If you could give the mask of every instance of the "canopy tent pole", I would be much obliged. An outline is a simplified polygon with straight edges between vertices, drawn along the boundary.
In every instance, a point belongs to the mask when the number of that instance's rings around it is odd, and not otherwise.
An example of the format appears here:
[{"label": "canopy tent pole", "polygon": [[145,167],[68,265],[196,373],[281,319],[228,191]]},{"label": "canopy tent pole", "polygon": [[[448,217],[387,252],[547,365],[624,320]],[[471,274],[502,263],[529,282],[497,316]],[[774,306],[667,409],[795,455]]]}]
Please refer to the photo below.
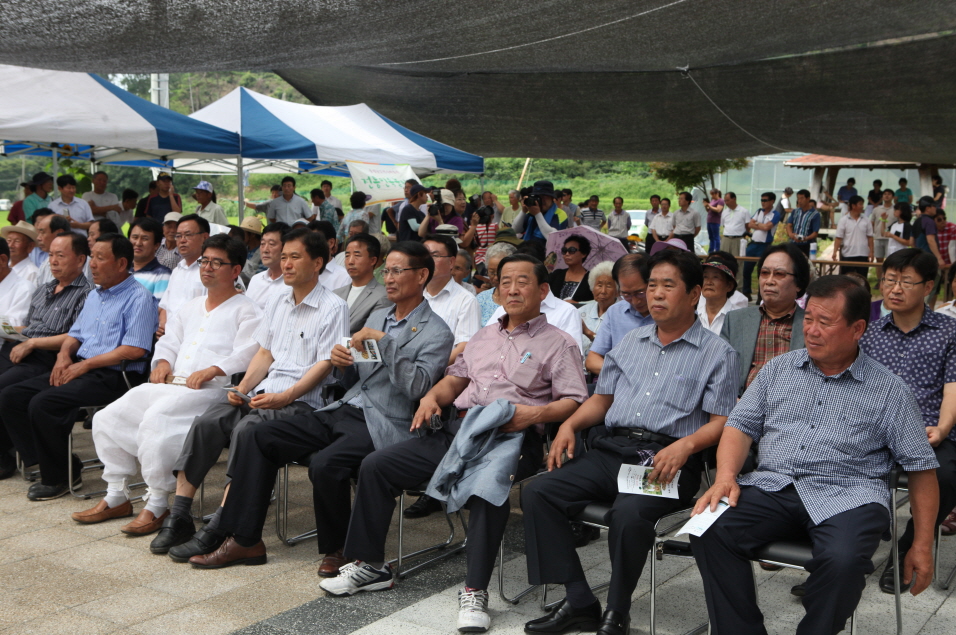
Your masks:
[{"label": "canopy tent pole", "polygon": [[519,179],[518,184],[516,189],[520,191],[522,184],[529,166],[531,159],[529,156],[526,160]]},{"label": "canopy tent pole", "polygon": [[54,180],[58,175],[59,163],[57,145],[53,143],[52,148],[52,169]]},{"label": "canopy tent pole", "polygon": [[237,190],[238,194],[237,198],[238,208],[238,221],[240,225],[244,217],[244,210],[245,206],[244,201],[244,195],[243,160],[241,156],[237,156]]}]

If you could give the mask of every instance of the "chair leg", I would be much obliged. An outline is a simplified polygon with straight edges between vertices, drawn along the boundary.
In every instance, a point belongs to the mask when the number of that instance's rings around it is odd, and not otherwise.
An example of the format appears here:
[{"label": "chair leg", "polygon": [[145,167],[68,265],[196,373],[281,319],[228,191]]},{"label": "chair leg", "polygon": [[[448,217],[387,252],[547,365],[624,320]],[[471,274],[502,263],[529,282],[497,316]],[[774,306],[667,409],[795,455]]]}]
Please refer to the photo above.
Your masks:
[{"label": "chair leg", "polygon": [[[448,513],[446,505],[442,503],[442,510],[449,528],[449,534],[445,541],[410,553],[404,553],[404,499],[405,491],[401,496],[399,508],[399,553],[397,558],[388,563],[397,565],[396,573],[399,578],[403,578],[417,570],[433,563],[451,556],[465,549],[467,541],[467,524],[460,510],[456,513],[465,534],[465,539],[455,544],[456,531],[452,516]],[[403,561],[429,553],[435,551],[442,551],[443,553],[424,560],[406,569]]]},{"label": "chair leg", "polygon": [[899,536],[898,517],[897,490],[894,488],[891,494],[892,501],[891,530],[892,537],[891,542],[891,557],[894,568],[894,596],[896,615],[897,635],[902,635],[902,617],[901,594],[900,569],[898,544]]},{"label": "chair leg", "polygon": [[502,600],[513,605],[517,605],[520,599],[529,593],[535,590],[540,585],[531,585],[527,587],[514,596],[509,598],[505,593],[504,588],[504,557],[503,540],[499,547],[499,570],[498,574],[499,590],[499,595]]},{"label": "chair leg", "polygon": [[656,635],[656,597],[657,575],[657,552],[659,539],[655,537],[654,543],[650,555],[650,610],[649,621],[650,635]]}]

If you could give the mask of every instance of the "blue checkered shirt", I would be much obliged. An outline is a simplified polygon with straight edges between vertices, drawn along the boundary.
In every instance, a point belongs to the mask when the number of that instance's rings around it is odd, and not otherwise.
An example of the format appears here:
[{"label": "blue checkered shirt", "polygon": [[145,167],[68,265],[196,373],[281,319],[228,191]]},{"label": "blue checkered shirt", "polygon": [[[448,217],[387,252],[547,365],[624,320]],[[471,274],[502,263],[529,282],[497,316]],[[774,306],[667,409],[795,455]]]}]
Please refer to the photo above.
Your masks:
[{"label": "blue checkered shirt", "polygon": [[[891,313],[870,324],[859,345],[865,353],[891,370],[906,382],[915,395],[921,411],[924,425],[928,427],[938,425],[945,384],[956,382],[956,320],[925,307],[920,323],[913,329],[904,334],[895,324]],[[956,427],[950,433],[948,437],[956,442]]]},{"label": "blue checkered shirt", "polygon": [[811,361],[805,348],[783,354],[767,362],[745,393],[726,424],[740,430],[759,443],[756,471],[738,477],[739,484],[754,486],[769,492],[779,491],[793,483],[814,524],[818,524],[833,516],[869,503],[878,503],[890,510],[889,472],[897,462],[907,472],[934,469],[939,466],[927,437],[916,399],[904,381],[861,351],[851,366],[837,376],[825,376]]},{"label": "blue checkered shirt", "polygon": [[607,355],[596,388],[596,394],[613,395],[614,401],[605,418],[607,427],[636,427],[674,437],[684,437],[694,433],[709,420],[709,415],[728,416],[734,408],[737,383],[739,379],[739,355],[727,342],[705,328],[697,320],[681,337],[665,346],[659,340],[655,323],[633,330]]}]

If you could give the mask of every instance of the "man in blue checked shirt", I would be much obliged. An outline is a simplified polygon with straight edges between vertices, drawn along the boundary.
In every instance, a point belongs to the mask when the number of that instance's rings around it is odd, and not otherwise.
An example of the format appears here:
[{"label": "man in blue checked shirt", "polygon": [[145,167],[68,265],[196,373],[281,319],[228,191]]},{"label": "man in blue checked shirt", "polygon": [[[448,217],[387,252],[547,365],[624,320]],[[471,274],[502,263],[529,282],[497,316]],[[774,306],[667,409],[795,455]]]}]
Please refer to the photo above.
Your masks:
[{"label": "man in blue checked shirt", "polygon": [[[627,635],[631,599],[654,539],[654,524],[660,517],[687,504],[699,488],[703,466],[699,452],[718,443],[725,422],[736,401],[735,387],[739,377],[738,354],[728,343],[703,327],[695,314],[703,280],[702,264],[692,253],[664,249],[649,259],[646,300],[654,323],[631,330],[606,356],[594,395],[561,425],[548,456],[549,473],[529,482],[522,491],[529,579],[532,584],[564,584],[567,599],[553,612],[525,624],[527,633],[559,633],[570,629],[595,630],[604,635]],[[614,501],[606,518],[612,575],[604,612],[590,589],[576,551],[569,519],[595,501]],[[618,492],[618,475],[624,464],[650,466],[649,480],[667,484],[677,479],[678,500]],[[589,428],[591,448],[586,452],[578,451],[574,437]]]},{"label": "man in blue checked shirt", "polygon": [[[134,256],[133,247],[128,239],[118,234],[107,233],[100,236],[92,248],[90,271],[97,288],[90,291],[82,310],[61,347],[52,371],[12,386],[4,391],[0,403],[8,433],[22,456],[33,456],[38,458],[42,479],[30,487],[27,498],[34,501],[48,500],[64,496],[69,490],[67,457],[68,437],[76,418],[76,409],[85,406],[109,404],[128,389],[120,371],[122,361],[128,361],[127,371],[140,381],[144,378],[147,362],[141,361],[150,351],[158,319],[152,294],[128,272]],[[79,485],[81,465],[74,455],[74,485]]]},{"label": "man in blue checked shirt", "polygon": [[[727,420],[718,449],[716,483],[699,500],[693,513],[715,508],[722,497],[728,497],[730,508],[698,538],[692,537],[693,552],[703,578],[709,618],[715,634],[766,635],[763,618],[757,604],[750,563],[756,549],[775,540],[810,540],[814,548],[803,598],[806,615],[797,628],[797,635],[824,635],[841,631],[859,603],[867,575],[874,571],[872,557],[890,523],[889,473],[896,463],[907,471],[915,532],[903,571],[904,582],[913,581],[914,596],[927,588],[933,576],[932,545],[939,495],[935,472],[938,463],[929,442],[916,399],[904,381],[861,350],[858,344],[867,328],[870,294],[847,276],[824,276],[810,284],[804,324],[806,350],[789,351],[767,362]],[[756,470],[739,475],[752,443],[759,443]]]},{"label": "man in blue checked shirt", "polygon": [[[940,493],[940,506],[934,527],[940,525],[956,504],[956,379],[956,320],[930,309],[924,301],[933,288],[938,269],[936,257],[915,247],[896,251],[884,261],[881,288],[884,305],[892,312],[871,325],[860,342],[861,350],[883,364],[907,383],[917,398],[926,434],[940,465],[936,472]],[[894,570],[890,559],[880,578],[880,588],[887,593],[894,593]],[[914,527],[911,519],[899,541],[901,562],[913,541]]]}]

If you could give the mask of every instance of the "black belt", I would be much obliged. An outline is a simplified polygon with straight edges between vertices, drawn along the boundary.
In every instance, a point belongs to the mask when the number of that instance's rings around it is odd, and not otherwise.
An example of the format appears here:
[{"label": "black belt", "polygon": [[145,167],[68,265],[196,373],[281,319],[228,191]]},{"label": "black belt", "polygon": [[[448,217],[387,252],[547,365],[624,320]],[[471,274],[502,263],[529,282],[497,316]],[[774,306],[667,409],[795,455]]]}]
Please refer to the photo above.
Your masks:
[{"label": "black belt", "polygon": [[738,238],[742,238],[745,236],[743,235],[736,236],[726,235],[725,233],[724,238],[730,238],[734,239]]},{"label": "black belt", "polygon": [[612,436],[621,436],[636,440],[648,441],[661,444],[665,446],[669,445],[677,440],[677,438],[653,432],[640,428],[630,428],[616,427],[612,429]]}]

